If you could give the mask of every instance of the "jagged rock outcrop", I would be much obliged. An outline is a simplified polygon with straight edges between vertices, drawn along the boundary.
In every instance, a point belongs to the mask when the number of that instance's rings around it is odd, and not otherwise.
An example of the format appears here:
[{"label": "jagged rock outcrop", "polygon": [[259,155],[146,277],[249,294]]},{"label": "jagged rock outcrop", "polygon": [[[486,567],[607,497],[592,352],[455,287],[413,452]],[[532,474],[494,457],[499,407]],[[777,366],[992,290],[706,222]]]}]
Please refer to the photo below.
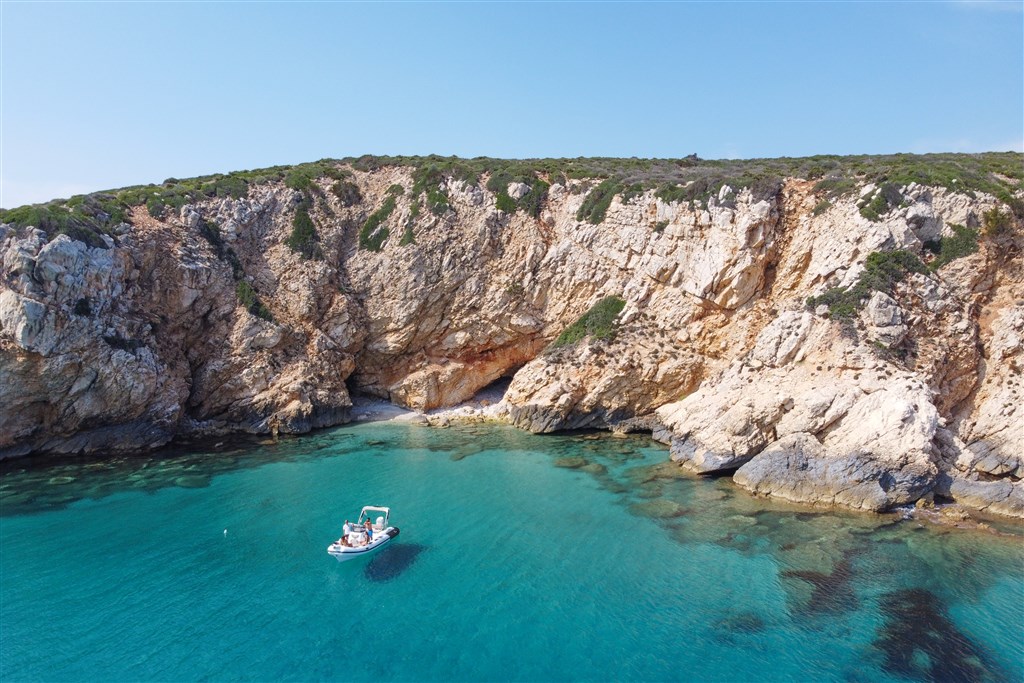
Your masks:
[{"label": "jagged rock outcrop", "polygon": [[[591,427],[629,430],[644,426],[671,443],[672,457],[694,473],[733,472],[736,482],[756,494],[878,511],[931,493],[1002,514],[1024,516],[1021,367],[1024,363],[1024,280],[1019,222],[936,271],[911,272],[886,291],[871,291],[856,314],[840,319],[824,303],[808,309],[807,298],[860,282],[869,253],[902,250],[917,255],[956,224],[976,226],[998,200],[913,184],[897,189],[902,200],[873,222],[858,209],[877,187],[822,203],[811,182],[789,178],[778,193],[724,187],[704,201],[667,201],[650,190],[615,196],[598,225],[577,218],[596,182],[552,177],[546,194],[517,179],[500,188],[512,202],[543,201],[534,219],[527,211],[502,209],[484,181],[441,176],[436,189],[447,201],[437,213],[426,210],[411,167],[384,167],[347,175],[356,191],[333,193],[326,178],[301,191],[274,181],[252,186],[244,197],[197,200],[156,220],[140,205],[99,247],[26,227],[0,226],[0,457],[27,453],[131,450],[159,445],[177,436],[228,432],[298,432],[347,421],[350,387],[423,411],[458,404],[499,378],[512,378],[504,400],[487,413],[534,432]],[[555,348],[551,342],[597,301],[609,295],[626,301],[612,335]],[[317,228],[310,260],[287,245],[303,211]],[[382,208],[387,215],[373,234],[360,234],[368,216]]]}]

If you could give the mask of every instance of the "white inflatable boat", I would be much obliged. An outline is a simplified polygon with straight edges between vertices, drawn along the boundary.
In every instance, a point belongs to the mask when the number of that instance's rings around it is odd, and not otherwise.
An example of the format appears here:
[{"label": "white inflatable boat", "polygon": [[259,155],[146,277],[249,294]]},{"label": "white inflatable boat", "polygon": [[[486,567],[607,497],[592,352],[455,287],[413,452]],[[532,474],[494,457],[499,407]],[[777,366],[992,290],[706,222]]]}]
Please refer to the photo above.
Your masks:
[{"label": "white inflatable boat", "polygon": [[[352,524],[346,521],[341,538],[327,547],[327,552],[341,562],[368,555],[385,545],[399,534],[399,528],[389,526],[390,509],[386,507],[372,506],[367,506],[362,508],[356,523]],[[379,514],[371,524],[370,519],[375,514]]]}]

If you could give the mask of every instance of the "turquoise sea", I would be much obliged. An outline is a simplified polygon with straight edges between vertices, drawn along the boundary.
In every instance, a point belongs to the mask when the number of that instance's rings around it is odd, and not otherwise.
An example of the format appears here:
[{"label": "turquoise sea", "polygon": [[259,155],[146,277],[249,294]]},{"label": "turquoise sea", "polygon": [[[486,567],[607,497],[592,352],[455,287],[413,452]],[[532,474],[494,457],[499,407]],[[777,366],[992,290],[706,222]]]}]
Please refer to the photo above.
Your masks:
[{"label": "turquoise sea", "polygon": [[[668,451],[648,438],[599,435],[537,436],[498,426],[442,429],[374,422],[271,443],[234,439],[202,451],[167,451],[148,456],[39,465],[26,461],[3,464],[0,491],[0,681],[218,681],[255,680],[434,681],[1024,681],[1024,543],[1020,527],[1003,523],[995,533],[944,528],[883,516],[823,512],[754,500],[724,479],[683,478],[664,465]],[[339,564],[325,550],[363,504],[390,505],[401,535],[375,557]]]}]

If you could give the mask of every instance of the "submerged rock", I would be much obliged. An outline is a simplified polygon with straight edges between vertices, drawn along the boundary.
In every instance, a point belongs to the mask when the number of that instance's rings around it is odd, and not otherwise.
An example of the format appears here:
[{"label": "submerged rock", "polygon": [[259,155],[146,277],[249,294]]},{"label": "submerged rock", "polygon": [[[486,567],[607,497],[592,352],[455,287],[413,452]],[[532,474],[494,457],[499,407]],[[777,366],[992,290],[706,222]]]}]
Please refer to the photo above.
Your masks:
[{"label": "submerged rock", "polygon": [[636,514],[643,516],[660,519],[679,517],[687,514],[689,510],[676,502],[665,498],[659,498],[651,500],[635,503],[630,506],[630,510]]}]

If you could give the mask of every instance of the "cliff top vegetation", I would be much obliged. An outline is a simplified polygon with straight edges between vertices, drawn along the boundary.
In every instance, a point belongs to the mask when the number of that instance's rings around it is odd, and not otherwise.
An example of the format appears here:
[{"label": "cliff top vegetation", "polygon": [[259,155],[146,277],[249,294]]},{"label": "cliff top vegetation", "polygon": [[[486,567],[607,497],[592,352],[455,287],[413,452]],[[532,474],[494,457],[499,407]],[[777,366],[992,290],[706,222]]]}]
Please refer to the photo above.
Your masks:
[{"label": "cliff top vegetation", "polygon": [[[503,211],[522,209],[534,216],[540,211],[537,202],[549,185],[574,179],[599,181],[576,218],[599,224],[614,195],[626,200],[652,188],[663,200],[705,203],[727,184],[735,191],[748,188],[757,199],[777,194],[783,178],[790,177],[816,181],[815,191],[831,200],[852,193],[868,182],[883,187],[914,183],[939,187],[973,196],[977,192],[989,193],[1007,204],[1016,216],[1024,218],[1024,203],[1014,195],[1024,188],[1024,155],[1013,151],[975,154],[871,155],[735,160],[702,160],[693,155],[677,159],[608,158],[508,159],[425,156],[361,156],[182,179],[168,178],[164,182],[91,193],[0,211],[0,222],[22,227],[35,226],[52,234],[64,233],[94,246],[104,246],[103,234],[112,234],[117,225],[127,220],[129,207],[146,206],[151,215],[158,218],[186,204],[219,197],[246,197],[251,187],[281,182],[306,194],[323,192],[316,181],[324,178],[345,190],[354,171],[370,172],[387,167],[412,167],[414,195],[426,194],[426,207],[441,215],[449,208],[446,194],[438,189],[445,178],[476,185],[487,175],[489,189],[498,194]],[[530,199],[512,200],[503,189],[509,182],[523,182],[537,190]],[[873,211],[878,207],[866,206],[864,210]]]}]

